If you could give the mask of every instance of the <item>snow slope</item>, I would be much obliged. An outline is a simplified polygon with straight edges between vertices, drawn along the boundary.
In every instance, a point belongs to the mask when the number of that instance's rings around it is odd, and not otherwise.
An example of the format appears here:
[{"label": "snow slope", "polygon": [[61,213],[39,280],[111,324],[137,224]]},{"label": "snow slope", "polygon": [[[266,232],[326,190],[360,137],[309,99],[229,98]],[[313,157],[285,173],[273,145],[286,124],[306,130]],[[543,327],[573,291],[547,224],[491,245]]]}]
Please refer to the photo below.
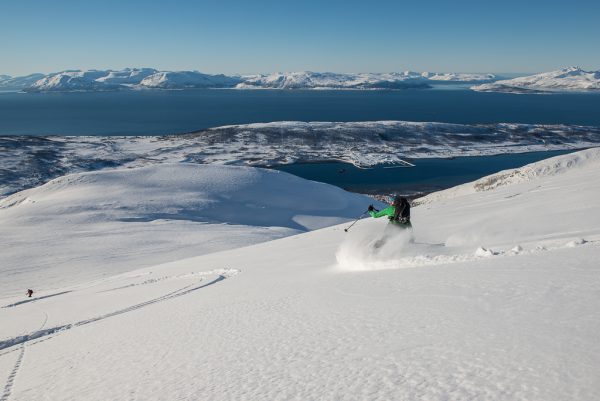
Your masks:
[{"label": "snow slope", "polygon": [[349,193],[330,185],[303,180],[287,173],[246,167],[205,166],[182,163],[174,165],[167,164],[142,168],[68,175],[55,179],[40,187],[17,193],[0,201],[0,243],[3,249],[0,253],[0,274],[11,279],[0,282],[0,293],[4,295],[18,293],[26,286],[51,288],[68,282],[75,283],[179,258],[238,247],[339,223],[356,217],[373,201],[369,198]]},{"label": "snow slope", "polygon": [[139,84],[142,80],[158,72],[157,70],[150,68],[143,68],[139,69],[135,68],[131,69],[127,68],[119,71],[107,71],[107,74],[95,80],[98,82],[109,84],[130,85],[135,85]]},{"label": "snow slope", "polygon": [[111,81],[97,81],[109,73],[108,71],[92,70],[83,71],[79,70],[65,71],[45,76],[23,90],[30,92],[63,91],[92,91],[115,90],[120,88],[120,85]]},{"label": "snow slope", "polygon": [[565,174],[581,168],[590,169],[600,169],[600,146],[565,156],[554,157],[539,163],[532,163],[516,169],[505,170],[489,176],[483,177],[471,183],[461,185],[445,190],[430,194],[417,200],[418,204],[425,204],[444,199],[453,198],[483,191],[488,191],[497,187],[517,184],[535,180],[540,178]]},{"label": "snow slope", "polygon": [[176,72],[157,72],[148,76],[138,83],[140,87],[148,88],[169,89],[202,88],[229,88],[234,86],[241,81],[239,78],[222,75],[211,75],[205,74],[195,71],[180,71]]},{"label": "snow slope", "polygon": [[5,90],[20,90],[30,86],[40,79],[44,78],[44,74],[37,73],[25,76],[17,77],[10,77],[5,75],[3,80],[0,77],[0,89]]},{"label": "snow slope", "polygon": [[130,137],[0,136],[0,146],[3,156],[0,160],[0,197],[28,188],[40,185],[52,179],[69,173],[119,167],[137,167],[152,164],[180,162],[272,166],[300,162],[323,161],[341,161],[364,167],[385,163],[406,165],[405,159],[433,157],[472,156],[592,147],[600,144],[600,127],[560,125],[505,124],[467,125],[440,123],[395,121],[351,122],[312,122],[284,121],[278,122],[219,127],[186,135]]},{"label": "snow slope", "polygon": [[21,297],[4,298],[0,314],[0,377],[5,377],[4,398],[12,400],[50,399],[213,400],[296,400],[319,399],[356,400],[591,400],[600,398],[600,385],[596,373],[600,364],[600,345],[596,339],[600,324],[600,217],[597,149],[532,165],[531,171],[548,171],[482,191],[450,196],[413,208],[414,244],[401,234],[379,251],[365,252],[365,246],[382,232],[386,221],[370,219],[359,222],[348,234],[337,226],[243,248],[175,261],[80,285],[36,293],[32,300]]},{"label": "snow slope", "polygon": [[542,93],[558,91],[593,91],[600,90],[600,71],[585,71],[578,67],[569,67],[559,70],[506,80],[502,80],[490,83],[474,86],[471,89],[478,91],[521,93]]}]

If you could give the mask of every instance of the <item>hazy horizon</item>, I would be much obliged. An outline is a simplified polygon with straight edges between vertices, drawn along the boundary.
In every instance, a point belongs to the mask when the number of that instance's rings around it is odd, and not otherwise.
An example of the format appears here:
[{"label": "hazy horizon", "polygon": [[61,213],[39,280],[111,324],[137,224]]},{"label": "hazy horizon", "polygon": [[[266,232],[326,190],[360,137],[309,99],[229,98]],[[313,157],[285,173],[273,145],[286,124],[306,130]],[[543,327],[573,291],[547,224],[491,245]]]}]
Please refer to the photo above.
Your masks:
[{"label": "hazy horizon", "polygon": [[218,2],[178,0],[150,5],[140,0],[121,2],[113,0],[90,4],[67,0],[58,0],[50,4],[40,0],[5,3],[0,21],[0,38],[11,38],[0,42],[0,73],[19,77],[36,72],[47,73],[73,69],[121,69],[127,67],[148,66],[162,70],[196,70],[211,74],[247,74],[291,71],[366,72],[404,71],[520,73],[551,71],[574,65],[590,70],[600,69],[600,52],[594,52],[600,32],[597,17],[600,13],[600,4],[583,1],[566,3],[554,0],[524,2],[513,0],[487,4],[469,0],[449,3],[442,0],[433,0],[426,5],[388,0],[368,4],[355,0],[332,0],[324,3],[312,0],[301,3],[261,0],[250,2],[227,0]]}]

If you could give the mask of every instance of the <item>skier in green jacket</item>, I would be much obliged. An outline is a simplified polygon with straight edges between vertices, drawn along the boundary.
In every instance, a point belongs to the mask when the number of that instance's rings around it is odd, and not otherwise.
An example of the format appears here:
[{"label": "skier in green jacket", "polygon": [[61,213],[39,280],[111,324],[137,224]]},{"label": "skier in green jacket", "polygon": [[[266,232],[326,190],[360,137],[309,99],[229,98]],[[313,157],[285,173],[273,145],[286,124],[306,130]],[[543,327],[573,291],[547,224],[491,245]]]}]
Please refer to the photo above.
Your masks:
[{"label": "skier in green jacket", "polygon": [[378,218],[384,216],[388,216],[389,222],[395,226],[405,229],[408,228],[412,228],[410,220],[410,205],[407,199],[400,196],[396,196],[390,206],[380,211],[376,210],[373,205],[369,205],[368,212],[373,218]]}]

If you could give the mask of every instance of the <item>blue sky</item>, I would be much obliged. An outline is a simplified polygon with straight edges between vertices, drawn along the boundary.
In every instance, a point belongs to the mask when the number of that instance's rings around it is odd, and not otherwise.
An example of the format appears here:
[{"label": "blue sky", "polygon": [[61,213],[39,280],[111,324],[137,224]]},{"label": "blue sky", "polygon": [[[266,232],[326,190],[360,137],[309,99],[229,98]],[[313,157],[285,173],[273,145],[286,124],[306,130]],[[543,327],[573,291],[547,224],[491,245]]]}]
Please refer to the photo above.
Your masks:
[{"label": "blue sky", "polygon": [[380,72],[404,70],[458,72],[540,72],[575,65],[588,69],[600,70],[600,1],[438,1],[302,1],[201,1],[170,0],[157,3],[133,0],[73,1],[5,0],[0,7],[0,73],[19,75],[34,72],[52,72],[66,69],[144,67],[178,70],[193,69],[209,73],[247,73],[302,70],[348,72]]}]

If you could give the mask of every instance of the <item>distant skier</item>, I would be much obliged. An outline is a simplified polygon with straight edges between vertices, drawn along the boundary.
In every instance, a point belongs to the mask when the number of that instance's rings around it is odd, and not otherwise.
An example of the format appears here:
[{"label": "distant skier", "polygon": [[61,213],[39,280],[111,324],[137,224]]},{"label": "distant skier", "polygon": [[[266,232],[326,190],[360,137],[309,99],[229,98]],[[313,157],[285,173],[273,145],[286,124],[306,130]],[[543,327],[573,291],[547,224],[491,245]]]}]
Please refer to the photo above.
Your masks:
[{"label": "distant skier", "polygon": [[378,218],[384,216],[388,216],[389,222],[396,227],[404,229],[412,228],[410,220],[410,205],[407,199],[400,196],[396,196],[390,206],[380,211],[376,210],[373,205],[369,205],[368,212],[373,218]]},{"label": "distant skier", "polygon": [[27,291],[27,295],[30,299],[31,298],[33,294],[33,290],[32,289],[28,289]]}]

